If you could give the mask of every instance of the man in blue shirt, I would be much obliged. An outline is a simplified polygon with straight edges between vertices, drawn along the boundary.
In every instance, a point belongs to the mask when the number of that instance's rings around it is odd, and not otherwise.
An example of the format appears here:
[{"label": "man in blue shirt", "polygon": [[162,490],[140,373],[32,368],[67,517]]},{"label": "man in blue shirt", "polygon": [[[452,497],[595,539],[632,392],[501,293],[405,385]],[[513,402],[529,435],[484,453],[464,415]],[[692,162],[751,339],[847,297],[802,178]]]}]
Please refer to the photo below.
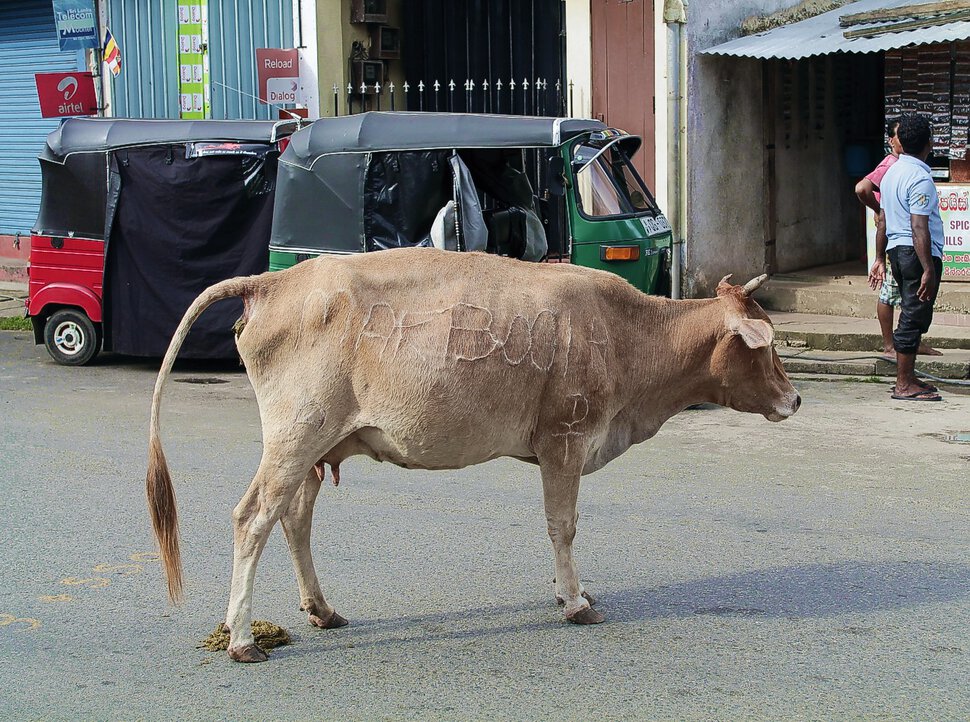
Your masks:
[{"label": "man in blue shirt", "polygon": [[928,166],[925,162],[931,151],[931,128],[928,120],[923,116],[907,115],[901,118],[896,132],[902,148],[898,161],[886,171],[881,184],[881,207],[876,236],[876,260],[870,271],[869,282],[874,289],[881,284],[886,272],[885,255],[888,248],[892,272],[902,296],[901,315],[892,339],[897,359],[897,379],[892,398],[903,400],[941,401],[935,388],[917,378],[914,371],[916,355],[922,336],[930,327],[941,275],[944,238],[942,221],[939,210],[939,197]]}]

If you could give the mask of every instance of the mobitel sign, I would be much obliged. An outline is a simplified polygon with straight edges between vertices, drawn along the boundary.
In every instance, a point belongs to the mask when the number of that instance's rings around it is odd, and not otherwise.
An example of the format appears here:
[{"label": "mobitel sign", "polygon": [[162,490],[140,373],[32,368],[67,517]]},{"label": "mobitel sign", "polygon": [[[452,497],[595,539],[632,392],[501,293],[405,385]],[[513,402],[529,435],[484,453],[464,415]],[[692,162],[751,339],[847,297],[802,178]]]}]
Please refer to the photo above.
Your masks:
[{"label": "mobitel sign", "polygon": [[60,72],[56,73],[36,73],[35,77],[42,117],[54,117],[88,115],[93,115],[98,112],[93,75],[89,72],[77,72],[69,73]]},{"label": "mobitel sign", "polygon": [[256,55],[259,99],[263,102],[280,105],[302,103],[302,97],[300,88],[298,49],[278,49],[256,48]]}]

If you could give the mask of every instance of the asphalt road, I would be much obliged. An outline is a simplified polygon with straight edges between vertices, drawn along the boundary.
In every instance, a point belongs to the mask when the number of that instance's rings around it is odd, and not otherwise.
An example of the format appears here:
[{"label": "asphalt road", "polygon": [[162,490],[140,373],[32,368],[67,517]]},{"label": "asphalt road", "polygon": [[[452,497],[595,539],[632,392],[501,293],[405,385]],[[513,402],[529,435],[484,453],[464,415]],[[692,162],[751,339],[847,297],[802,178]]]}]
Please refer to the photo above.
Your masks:
[{"label": "asphalt road", "polygon": [[577,555],[582,578],[608,620],[595,628],[567,625],[553,600],[552,565],[536,468],[507,459],[453,473],[408,471],[358,458],[344,463],[340,488],[325,487],[317,504],[313,546],[326,593],[351,626],[317,631],[306,624],[282,533],[275,531],[258,566],[254,616],[286,626],[295,640],[261,665],[240,665],[196,647],[224,615],[231,561],[230,511],[251,479],[261,452],[257,410],[245,375],[231,366],[182,366],[166,389],[162,435],[178,493],[188,598],[179,609],[168,605],[149,527],[143,491],[149,402],[156,365],[109,357],[87,369],[59,368],[22,333],[3,332],[0,346],[0,719],[726,719],[967,719],[970,694],[970,444],[946,442],[946,435],[970,431],[970,396],[947,393],[943,403],[892,402],[886,384],[798,381],[803,410],[783,424],[712,407],[673,418],[657,436],[583,481]]}]

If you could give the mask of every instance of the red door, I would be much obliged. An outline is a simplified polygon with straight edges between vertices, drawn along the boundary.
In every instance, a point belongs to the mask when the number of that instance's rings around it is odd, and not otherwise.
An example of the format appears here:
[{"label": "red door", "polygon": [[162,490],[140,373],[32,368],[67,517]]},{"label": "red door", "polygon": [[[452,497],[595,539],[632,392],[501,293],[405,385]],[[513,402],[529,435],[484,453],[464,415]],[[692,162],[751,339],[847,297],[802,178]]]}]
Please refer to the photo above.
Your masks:
[{"label": "red door", "polygon": [[647,185],[653,190],[655,179],[655,143],[654,138],[656,123],[654,100],[655,94],[654,21],[652,5],[644,0],[591,0],[592,110],[594,117],[602,120],[611,126],[642,137],[643,145],[636,159],[636,166]]}]

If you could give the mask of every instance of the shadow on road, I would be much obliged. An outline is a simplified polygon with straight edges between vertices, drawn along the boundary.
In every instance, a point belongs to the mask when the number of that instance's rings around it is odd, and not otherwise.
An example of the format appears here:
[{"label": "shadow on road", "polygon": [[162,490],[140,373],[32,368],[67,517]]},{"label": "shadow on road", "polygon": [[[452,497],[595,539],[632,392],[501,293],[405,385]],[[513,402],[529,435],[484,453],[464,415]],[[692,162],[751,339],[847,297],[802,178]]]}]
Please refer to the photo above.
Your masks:
[{"label": "shadow on road", "polygon": [[686,581],[681,583],[648,589],[629,589],[606,595],[611,619],[619,621],[643,620],[659,616],[683,616],[697,614],[724,616],[752,616],[806,618],[828,617],[843,614],[897,609],[954,600],[970,595],[970,565],[945,562],[872,562],[868,561],[774,567],[738,574]]},{"label": "shadow on road", "polygon": [[[611,590],[607,587],[590,590],[602,596],[596,607],[606,615],[606,624],[698,615],[733,617],[787,618],[794,620],[836,617],[841,615],[894,610],[957,600],[970,595],[970,565],[945,562],[889,562],[853,562],[774,567],[750,572],[692,580],[658,587]],[[351,620],[356,631],[364,633],[351,641],[355,648],[422,641],[471,639],[542,630],[565,625],[550,596],[548,603],[527,602],[476,608],[438,614],[409,615],[405,617]],[[276,657],[316,653],[323,647],[351,642],[337,633],[315,636],[308,628],[305,640],[311,644],[273,650]]]}]

